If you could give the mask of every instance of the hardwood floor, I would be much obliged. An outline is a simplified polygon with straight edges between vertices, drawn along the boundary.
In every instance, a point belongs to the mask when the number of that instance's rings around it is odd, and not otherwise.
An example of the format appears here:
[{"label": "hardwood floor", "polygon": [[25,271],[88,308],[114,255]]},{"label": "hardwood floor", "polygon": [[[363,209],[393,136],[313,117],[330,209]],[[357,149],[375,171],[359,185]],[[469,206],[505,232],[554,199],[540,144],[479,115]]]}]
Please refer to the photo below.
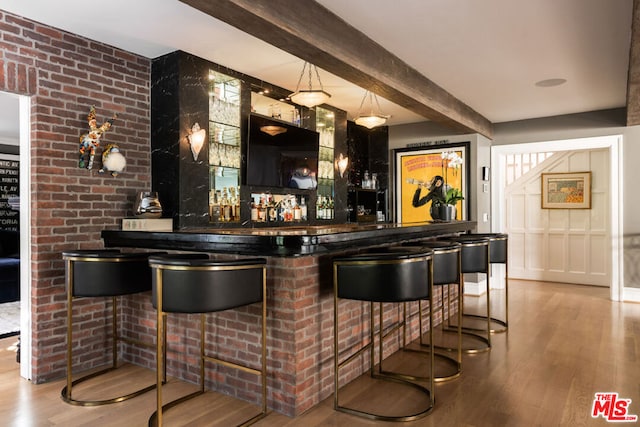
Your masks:
[{"label": "hardwood floor", "polygon": [[[640,304],[616,303],[608,300],[609,290],[602,288],[511,280],[510,285],[510,326],[508,334],[494,334],[492,352],[464,356],[463,374],[458,380],[436,385],[436,408],[426,418],[403,424],[409,426],[607,426],[606,420],[590,417],[595,392],[617,392],[621,398],[631,399],[629,414],[640,415]],[[96,408],[73,407],[62,402],[59,396],[63,381],[34,385],[20,378],[14,352],[10,348],[16,338],[0,339],[0,424],[7,426],[145,426],[155,404],[155,393],[151,392],[127,402]],[[177,410],[180,414],[168,412],[165,419],[166,426],[232,425],[238,418],[249,414],[255,408],[214,393],[208,394]],[[332,396],[295,420],[273,412],[255,426],[352,426],[389,425],[384,422],[374,422],[334,411]],[[350,384],[340,396],[359,405],[370,405],[392,409],[403,404],[413,405],[410,393],[387,385],[378,392],[373,386],[376,381],[364,376]],[[119,376],[136,381],[153,382],[153,373],[128,366]],[[182,394],[195,387],[174,380],[164,387],[166,399]],[[221,413],[224,417],[218,424],[211,423]]]}]

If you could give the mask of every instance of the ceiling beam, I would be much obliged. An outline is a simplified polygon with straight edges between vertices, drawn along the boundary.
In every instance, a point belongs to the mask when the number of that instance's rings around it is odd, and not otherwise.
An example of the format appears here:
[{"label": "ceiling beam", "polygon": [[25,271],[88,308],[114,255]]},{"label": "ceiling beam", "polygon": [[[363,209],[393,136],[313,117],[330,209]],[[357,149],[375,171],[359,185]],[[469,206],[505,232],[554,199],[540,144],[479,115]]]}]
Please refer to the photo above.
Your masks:
[{"label": "ceiling beam", "polygon": [[428,119],[444,125],[459,133],[480,133],[488,138],[492,138],[492,125],[490,121],[359,31],[315,1],[283,0],[179,0],[184,3],[237,28],[335,75],[378,94],[388,100]]},{"label": "ceiling beam", "polygon": [[640,125],[640,0],[634,0],[633,4],[631,42],[629,58],[629,67],[627,85],[627,114],[626,125],[631,126]]}]

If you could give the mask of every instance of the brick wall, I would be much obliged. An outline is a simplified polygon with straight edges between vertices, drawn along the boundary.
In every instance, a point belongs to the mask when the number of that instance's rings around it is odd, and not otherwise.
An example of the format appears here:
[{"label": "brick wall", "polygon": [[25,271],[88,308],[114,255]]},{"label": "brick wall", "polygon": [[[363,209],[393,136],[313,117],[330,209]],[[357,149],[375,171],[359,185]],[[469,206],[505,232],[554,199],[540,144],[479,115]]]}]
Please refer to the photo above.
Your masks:
[{"label": "brick wall", "polygon": [[[37,383],[64,376],[65,370],[65,317],[64,266],[60,255],[63,250],[101,247],[100,230],[119,226],[119,219],[131,212],[136,192],[150,188],[150,60],[136,55],[4,12],[0,10],[0,90],[31,97],[31,229],[32,271],[33,381]],[[112,142],[118,143],[127,160],[126,171],[117,177],[98,173],[101,163],[98,158],[92,170],[78,168],[78,150],[79,136],[88,130],[86,117],[92,104],[96,106],[99,124],[117,112],[118,118],[104,137],[101,145]],[[78,304],[78,312],[93,312],[86,322],[94,322],[108,311],[99,300]],[[101,336],[86,336],[88,348],[102,346]],[[81,363],[88,366],[97,362],[93,357],[86,357]],[[102,351],[94,348],[89,354],[101,357]]]}]

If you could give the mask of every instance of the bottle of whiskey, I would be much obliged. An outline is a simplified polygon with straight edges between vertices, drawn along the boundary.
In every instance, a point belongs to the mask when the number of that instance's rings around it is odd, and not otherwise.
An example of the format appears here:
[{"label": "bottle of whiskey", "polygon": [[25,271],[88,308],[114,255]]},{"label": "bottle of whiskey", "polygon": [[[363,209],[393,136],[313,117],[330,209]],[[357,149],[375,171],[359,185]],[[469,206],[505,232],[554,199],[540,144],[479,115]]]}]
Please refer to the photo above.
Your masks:
[{"label": "bottle of whiskey", "polygon": [[301,220],[303,221],[307,221],[308,217],[308,206],[307,208],[305,197],[302,197],[301,200],[300,208],[301,212]]},{"label": "bottle of whiskey", "polygon": [[229,199],[228,201],[230,214],[229,215],[228,221],[236,221],[237,219],[237,210],[236,212],[237,199],[236,188],[234,187],[229,187]]},{"label": "bottle of whiskey", "polygon": [[258,207],[257,206],[258,214],[258,222],[266,222],[266,206],[265,197],[264,195],[260,197],[260,201]]},{"label": "bottle of whiskey", "polygon": [[235,209],[235,215],[234,220],[236,221],[240,221],[241,214],[240,203],[240,189],[238,186],[236,190]]},{"label": "bottle of whiskey", "polygon": [[221,221],[230,221],[231,213],[228,196],[227,188],[225,187],[224,186],[222,194],[221,207]]}]

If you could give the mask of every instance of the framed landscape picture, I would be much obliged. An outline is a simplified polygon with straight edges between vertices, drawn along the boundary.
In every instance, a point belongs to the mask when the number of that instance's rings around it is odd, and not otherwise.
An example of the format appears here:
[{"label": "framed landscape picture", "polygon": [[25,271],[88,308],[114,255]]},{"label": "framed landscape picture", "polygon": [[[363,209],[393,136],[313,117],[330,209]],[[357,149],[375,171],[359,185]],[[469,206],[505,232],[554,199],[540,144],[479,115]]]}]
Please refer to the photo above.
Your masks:
[{"label": "framed landscape picture", "polygon": [[591,209],[591,172],[570,172],[568,173],[545,173],[541,174],[542,196],[542,209]]}]

